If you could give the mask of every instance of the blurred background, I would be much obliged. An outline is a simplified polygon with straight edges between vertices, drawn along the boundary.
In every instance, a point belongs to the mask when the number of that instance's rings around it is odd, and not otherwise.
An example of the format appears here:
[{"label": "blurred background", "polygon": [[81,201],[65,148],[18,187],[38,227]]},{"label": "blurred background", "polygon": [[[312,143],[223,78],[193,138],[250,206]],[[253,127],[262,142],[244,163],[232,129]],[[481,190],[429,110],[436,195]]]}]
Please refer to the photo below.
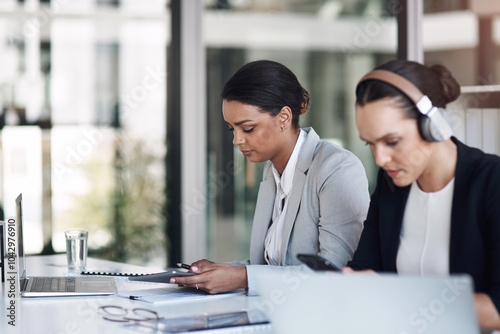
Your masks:
[{"label": "blurred background", "polygon": [[[398,57],[398,16],[405,1],[381,0],[188,0],[202,11],[178,30],[174,28],[178,13],[167,0],[0,0],[0,218],[15,216],[15,198],[22,191],[24,202],[26,252],[30,254],[51,254],[65,251],[64,230],[77,227],[89,230],[89,256],[152,266],[166,266],[181,260],[188,262],[204,257],[220,262],[248,258],[252,218],[263,165],[249,163],[232,144],[232,136],[222,118],[220,92],[226,80],[243,64],[256,59],[272,59],[288,66],[311,95],[311,110],[301,119],[301,126],[313,126],[322,139],[330,140],[352,151],[362,160],[373,191],[376,170],[369,149],[359,140],[354,121],[354,87],[361,76],[379,64]],[[449,68],[463,87],[464,96],[452,109],[452,120],[458,139],[493,153],[500,154],[499,74],[500,14],[496,0],[424,0],[418,17],[421,21],[423,62],[427,64],[442,64]],[[185,40],[196,43],[199,51],[194,55],[203,65],[197,69],[201,92],[193,91],[190,98],[202,106],[183,119],[182,138],[193,138],[202,152],[200,164],[179,164],[183,178],[169,177],[170,166],[178,162],[168,156],[176,126],[169,122],[184,112],[173,103],[178,94],[170,80],[176,70],[171,53]],[[199,200],[194,225],[170,210],[183,205],[179,191],[187,175],[201,173],[204,185],[192,190]],[[196,41],[190,40],[189,29],[199,29]],[[180,70],[178,75],[180,83],[188,72]],[[195,247],[195,254],[182,251]],[[181,53],[181,62],[191,56]],[[181,150],[176,157],[191,154]]]}]

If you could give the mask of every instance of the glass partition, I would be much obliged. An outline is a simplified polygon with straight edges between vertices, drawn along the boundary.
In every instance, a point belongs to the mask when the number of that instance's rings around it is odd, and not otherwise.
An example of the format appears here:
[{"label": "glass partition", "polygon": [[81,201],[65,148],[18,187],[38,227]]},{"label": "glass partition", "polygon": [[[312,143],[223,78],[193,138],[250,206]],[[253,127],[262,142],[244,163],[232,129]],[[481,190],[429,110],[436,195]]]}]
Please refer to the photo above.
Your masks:
[{"label": "glass partition", "polygon": [[[168,245],[165,230],[165,187],[167,46],[170,40],[169,0],[131,0],[27,1],[3,0],[0,4],[0,144],[0,203],[6,216],[14,215],[14,199],[19,191],[25,194],[30,227],[25,229],[32,253],[63,252],[62,233],[68,227],[84,227],[90,230],[89,243],[91,255],[144,264],[165,265]],[[385,0],[328,1],[320,0],[204,0],[203,37],[207,66],[207,165],[190,167],[207,169],[207,257],[216,261],[230,261],[248,258],[251,225],[263,164],[250,164],[232,144],[232,136],[222,118],[220,93],[224,84],[237,69],[249,61],[266,58],[282,62],[294,72],[312,97],[310,110],[301,120],[301,126],[312,126],[324,140],[329,140],[354,152],[364,164],[372,191],[376,169],[370,151],[358,137],[354,121],[354,89],[359,78],[373,67],[396,57],[398,1]],[[442,63],[450,68],[462,85],[498,84],[499,13],[490,14],[490,25],[469,9],[466,0],[439,2],[424,0],[423,32],[426,63]],[[479,31],[491,33],[489,49],[482,48],[484,37]],[[497,113],[486,112],[486,120],[500,119]],[[484,50],[490,50],[488,61],[483,61]]]},{"label": "glass partition", "polygon": [[309,112],[301,118],[301,126],[312,126],[322,139],[331,141],[352,151],[360,157],[373,184],[376,169],[369,150],[359,138],[354,123],[354,87],[361,76],[377,64],[395,57],[397,36],[395,14],[398,9],[383,1],[289,1],[208,1],[204,24],[207,52],[207,70],[209,175],[227,171],[228,178],[209,206],[209,230],[208,241],[210,258],[216,261],[230,261],[248,258],[250,234],[257,193],[262,176],[263,164],[250,164],[232,144],[232,137],[222,119],[220,93],[225,82],[242,65],[252,60],[269,59],[283,63],[291,69],[311,95],[311,104]]},{"label": "glass partition", "polygon": [[89,229],[89,255],[124,261],[163,266],[166,262],[165,216],[163,212],[165,200],[165,180],[164,161],[166,150],[166,46],[169,40],[169,22],[167,1],[100,0],[58,1],[3,1],[0,7],[0,120],[2,167],[0,200],[7,216],[14,215],[15,194],[22,192],[26,201],[25,213],[29,226],[24,231],[29,246],[28,253],[56,253],[65,251],[63,231],[69,228]]}]

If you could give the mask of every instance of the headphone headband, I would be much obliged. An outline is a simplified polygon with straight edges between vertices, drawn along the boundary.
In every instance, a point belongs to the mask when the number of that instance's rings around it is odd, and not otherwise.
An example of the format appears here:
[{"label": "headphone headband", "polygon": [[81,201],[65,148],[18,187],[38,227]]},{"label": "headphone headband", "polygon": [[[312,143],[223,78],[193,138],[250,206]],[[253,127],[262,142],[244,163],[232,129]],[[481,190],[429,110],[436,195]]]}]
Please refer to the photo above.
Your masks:
[{"label": "headphone headband", "polygon": [[359,81],[358,85],[362,82],[370,79],[374,79],[378,80],[383,81],[399,89],[409,98],[416,104],[425,96],[412,82],[402,76],[390,71],[384,70],[374,70],[368,73]]}]

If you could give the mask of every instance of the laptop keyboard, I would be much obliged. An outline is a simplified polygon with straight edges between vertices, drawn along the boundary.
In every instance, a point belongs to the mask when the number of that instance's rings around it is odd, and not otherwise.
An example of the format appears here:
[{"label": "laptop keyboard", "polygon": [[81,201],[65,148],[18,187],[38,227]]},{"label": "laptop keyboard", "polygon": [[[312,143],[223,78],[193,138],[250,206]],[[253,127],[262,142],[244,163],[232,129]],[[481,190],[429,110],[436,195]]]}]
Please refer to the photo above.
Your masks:
[{"label": "laptop keyboard", "polygon": [[29,279],[33,281],[30,292],[75,292],[75,277],[33,277]]}]

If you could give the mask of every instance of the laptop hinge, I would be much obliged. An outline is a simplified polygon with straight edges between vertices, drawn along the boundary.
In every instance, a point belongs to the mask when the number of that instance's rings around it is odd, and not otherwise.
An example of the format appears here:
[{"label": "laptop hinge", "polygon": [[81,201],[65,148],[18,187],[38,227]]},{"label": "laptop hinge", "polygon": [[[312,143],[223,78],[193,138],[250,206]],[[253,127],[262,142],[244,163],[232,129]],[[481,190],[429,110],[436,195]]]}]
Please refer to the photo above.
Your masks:
[{"label": "laptop hinge", "polygon": [[20,281],[20,291],[25,291],[27,287],[28,283],[28,279],[26,278],[22,278]]}]

